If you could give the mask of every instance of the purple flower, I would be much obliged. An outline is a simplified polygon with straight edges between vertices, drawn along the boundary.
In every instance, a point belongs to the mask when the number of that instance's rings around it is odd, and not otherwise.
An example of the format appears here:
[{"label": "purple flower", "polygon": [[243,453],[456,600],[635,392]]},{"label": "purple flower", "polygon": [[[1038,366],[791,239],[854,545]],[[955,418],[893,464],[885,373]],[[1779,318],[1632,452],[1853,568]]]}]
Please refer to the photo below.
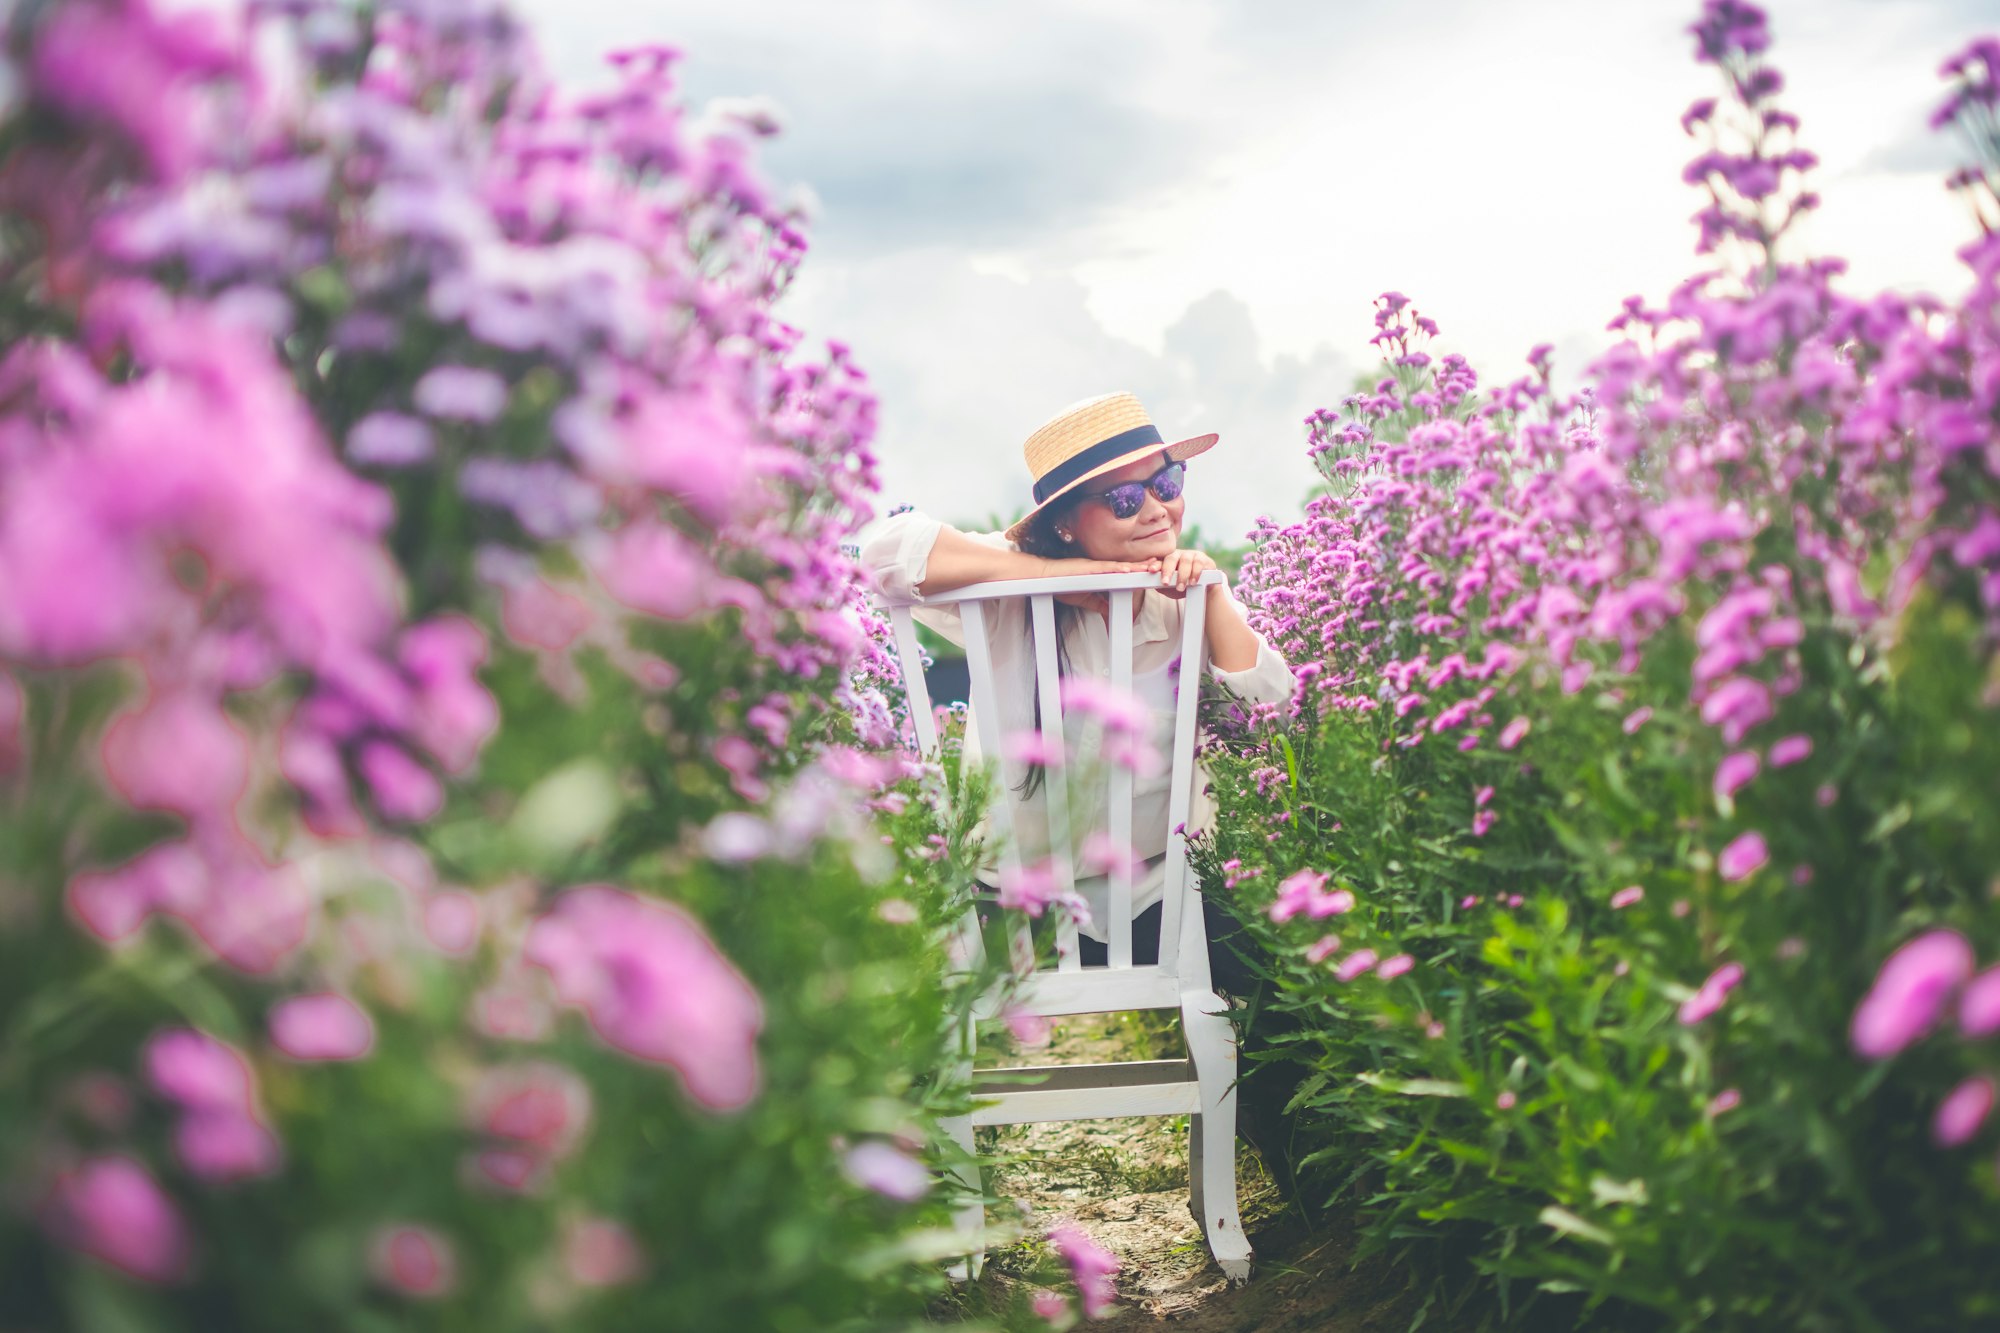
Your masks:
[{"label": "purple flower", "polygon": [[428,460],[435,449],[431,428],[423,421],[400,413],[384,411],[369,414],[356,423],[347,435],[347,455],[353,462],[367,466],[404,467]]},{"label": "purple flower", "polygon": [[443,365],[427,371],[417,382],[413,391],[413,399],[418,409],[433,417],[488,423],[498,418],[506,407],[508,392],[505,380],[494,371],[465,366]]},{"label": "purple flower", "polygon": [[1955,994],[1972,976],[1975,954],[1966,938],[1953,930],[1934,930],[1905,943],[1884,962],[1871,988],[1853,1014],[1850,1037],[1854,1050],[1865,1059],[1880,1060],[1898,1053],[1927,1033],[1935,1024]]},{"label": "purple flower", "polygon": [[1412,955],[1404,953],[1383,960],[1376,969],[1378,977],[1384,980],[1390,980],[1411,970],[1415,962]]},{"label": "purple flower", "polygon": [[1642,887],[1638,885],[1631,885],[1617,891],[1611,896],[1610,905],[1615,910],[1625,908],[1642,901],[1645,895]]},{"label": "purple flower", "polygon": [[1717,857],[1717,870],[1725,881],[1732,882],[1742,880],[1765,866],[1769,861],[1768,845],[1760,832],[1751,831],[1740,835],[1724,847]]},{"label": "purple flower", "polygon": [[1711,1119],[1740,1107],[1742,1099],[1740,1091],[1732,1087],[1723,1090],[1710,1099],[1705,1108],[1705,1114]]}]

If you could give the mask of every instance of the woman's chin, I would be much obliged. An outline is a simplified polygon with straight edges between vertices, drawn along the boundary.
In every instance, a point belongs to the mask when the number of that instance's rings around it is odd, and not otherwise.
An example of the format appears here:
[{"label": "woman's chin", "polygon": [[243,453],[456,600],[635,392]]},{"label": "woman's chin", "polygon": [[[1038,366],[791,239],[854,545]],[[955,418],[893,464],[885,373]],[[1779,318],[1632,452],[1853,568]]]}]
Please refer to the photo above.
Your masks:
[{"label": "woman's chin", "polygon": [[1145,538],[1136,538],[1128,543],[1129,559],[1142,560],[1163,557],[1176,549],[1177,535],[1170,527],[1159,533]]}]

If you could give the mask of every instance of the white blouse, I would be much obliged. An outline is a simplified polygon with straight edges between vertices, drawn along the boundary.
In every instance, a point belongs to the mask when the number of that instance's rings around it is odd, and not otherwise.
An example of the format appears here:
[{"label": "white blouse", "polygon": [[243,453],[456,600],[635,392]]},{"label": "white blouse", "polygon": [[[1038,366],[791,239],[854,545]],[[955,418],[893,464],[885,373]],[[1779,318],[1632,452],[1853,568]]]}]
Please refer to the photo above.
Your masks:
[{"label": "white blouse", "polygon": [[[1149,588],[1140,595],[1133,633],[1133,688],[1153,711],[1152,742],[1159,755],[1167,756],[1173,728],[1173,691],[1168,669],[1178,656],[1185,602]],[[1035,729],[1034,653],[1027,598],[998,601],[988,619],[994,674],[1002,717],[999,734],[1009,736]],[[943,524],[912,509],[879,521],[861,544],[860,561],[889,596],[921,602],[928,558]],[[1132,901],[1134,914],[1161,900],[1168,835],[1170,773],[1135,773],[1133,784],[1133,853],[1147,863],[1135,876]],[[1223,671],[1209,663],[1210,676],[1247,703],[1277,703],[1291,698],[1294,678],[1285,660],[1259,634],[1256,662],[1242,671]],[[1075,617],[1065,639],[1071,675],[1110,680],[1110,628],[1100,616]],[[1007,785],[1022,864],[1030,865],[1050,854],[1046,782],[1025,798],[1012,789],[1018,775]],[[1108,829],[1108,789],[1081,795],[1069,821],[1073,847],[1081,848],[1090,831]],[[1099,942],[1107,938],[1108,877],[1078,876],[1075,888],[1089,906],[1092,922],[1079,928]],[[912,607],[913,617],[961,647],[964,643],[963,623],[957,604]],[[1198,769],[1187,827],[1190,833],[1213,830],[1217,810]],[[1000,858],[998,846],[989,838],[979,878],[996,884]],[[996,532],[962,534],[973,541],[1005,551],[1020,548]],[[1065,743],[1076,754],[1085,718],[1075,715],[1065,718]],[[982,759],[977,730],[968,718],[964,757],[975,765]]]}]

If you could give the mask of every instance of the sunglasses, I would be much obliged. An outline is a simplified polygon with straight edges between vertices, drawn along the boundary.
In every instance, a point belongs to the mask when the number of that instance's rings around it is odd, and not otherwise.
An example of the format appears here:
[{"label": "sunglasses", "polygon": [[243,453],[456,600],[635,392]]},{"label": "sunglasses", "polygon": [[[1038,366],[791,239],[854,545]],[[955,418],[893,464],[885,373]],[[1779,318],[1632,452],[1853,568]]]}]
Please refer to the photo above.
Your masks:
[{"label": "sunglasses", "polygon": [[1143,506],[1145,494],[1148,490],[1163,503],[1173,501],[1183,493],[1186,468],[1185,463],[1177,461],[1166,465],[1145,481],[1133,481],[1081,496],[1079,500],[1097,500],[1106,504],[1115,518],[1128,519],[1136,515]]}]

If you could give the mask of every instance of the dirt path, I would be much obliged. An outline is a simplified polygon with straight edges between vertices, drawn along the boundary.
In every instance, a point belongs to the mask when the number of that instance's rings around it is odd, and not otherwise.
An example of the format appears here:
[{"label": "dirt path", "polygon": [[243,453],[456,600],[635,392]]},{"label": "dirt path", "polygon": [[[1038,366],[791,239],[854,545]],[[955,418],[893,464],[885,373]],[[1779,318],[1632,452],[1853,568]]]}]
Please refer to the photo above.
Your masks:
[{"label": "dirt path", "polygon": [[[1177,1118],[1072,1121],[982,1131],[982,1149],[1008,1158],[992,1174],[994,1190],[1031,1211],[1030,1236],[1039,1236],[1059,1220],[1073,1221],[1121,1258],[1118,1312],[1089,1328],[1113,1331],[1171,1327],[1191,1333],[1276,1333],[1280,1330],[1324,1330],[1328,1333],[1390,1333],[1407,1327],[1412,1307],[1393,1275],[1380,1260],[1353,1266],[1353,1238],[1342,1227],[1323,1222],[1315,1229],[1281,1199],[1253,1151],[1239,1144],[1238,1179],[1242,1216],[1257,1256],[1250,1284],[1232,1290],[1210,1257],[1188,1210],[1185,1121]],[[1127,1014],[1063,1020],[1050,1050],[1034,1054],[1035,1063],[1082,1063],[1118,1059],[1165,1058],[1180,1054],[1178,1036]],[[999,1307],[1047,1278],[1047,1253],[1033,1241],[990,1252],[977,1300]]]}]

